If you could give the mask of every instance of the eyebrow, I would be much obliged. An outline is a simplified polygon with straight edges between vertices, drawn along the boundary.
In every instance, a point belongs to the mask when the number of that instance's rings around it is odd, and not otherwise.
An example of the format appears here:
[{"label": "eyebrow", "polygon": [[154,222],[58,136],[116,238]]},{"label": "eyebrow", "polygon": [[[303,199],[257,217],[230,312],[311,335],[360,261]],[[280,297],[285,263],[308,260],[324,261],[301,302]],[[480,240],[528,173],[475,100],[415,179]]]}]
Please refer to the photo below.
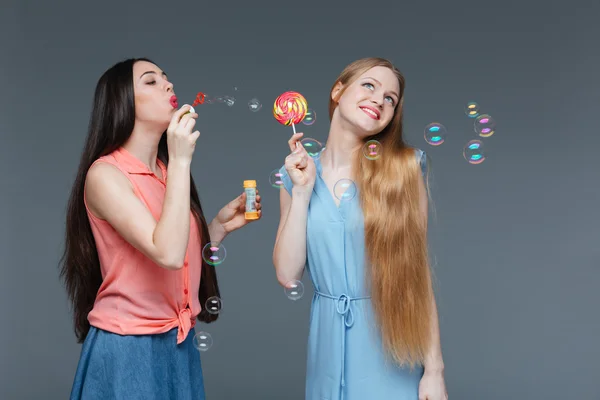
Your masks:
[{"label": "eyebrow", "polygon": [[[372,77],[366,77],[363,79],[370,79],[374,81],[380,85],[381,86],[383,86],[380,81],[379,81],[376,79]],[[398,99],[399,97],[399,96],[395,91],[391,91],[391,93],[395,95]]]},{"label": "eyebrow", "polygon": [[[156,74],[156,72],[154,71],[147,71],[143,73],[140,77],[140,79],[146,75],[149,74]],[[167,75],[163,70],[162,74],[166,79],[167,77]]]}]

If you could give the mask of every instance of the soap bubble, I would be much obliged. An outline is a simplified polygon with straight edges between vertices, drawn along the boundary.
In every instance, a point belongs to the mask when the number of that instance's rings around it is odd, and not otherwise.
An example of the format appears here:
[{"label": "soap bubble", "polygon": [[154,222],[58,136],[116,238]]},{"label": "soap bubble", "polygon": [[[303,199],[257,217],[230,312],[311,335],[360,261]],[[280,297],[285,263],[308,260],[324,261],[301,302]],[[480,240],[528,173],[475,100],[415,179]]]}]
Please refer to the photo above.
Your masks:
[{"label": "soap bubble", "polygon": [[382,153],[382,145],[376,140],[369,140],[364,144],[363,149],[363,153],[367,159],[371,160],[375,160],[380,158]]},{"label": "soap bubble", "polygon": [[284,288],[284,292],[289,299],[293,300],[297,300],[301,298],[303,296],[304,292],[304,286],[301,281],[297,280],[294,280],[287,283]]},{"label": "soap bubble", "polygon": [[305,138],[300,141],[309,156],[313,157],[318,157],[323,148],[322,144],[318,141],[314,139],[310,138]]},{"label": "soap bubble", "polygon": [[193,339],[193,344],[196,349],[200,351],[205,351],[209,350],[212,346],[213,342],[213,340],[210,334],[206,332],[202,331],[196,333]]},{"label": "soap bubble", "polygon": [[437,146],[442,144],[445,140],[447,133],[446,128],[441,124],[434,122],[435,123],[428,124],[425,128],[424,135],[425,139],[430,145]]},{"label": "soap bubble", "polygon": [[309,108],[303,120],[302,121],[303,124],[308,125],[313,125],[316,120],[316,115],[315,111]]},{"label": "soap bubble", "polygon": [[484,137],[488,137],[492,136],[495,132],[495,125],[496,125],[495,121],[492,117],[487,114],[483,114],[478,116],[474,123],[474,127],[475,131],[479,136]]},{"label": "soap bubble", "polygon": [[348,179],[340,179],[334,186],[334,193],[335,197],[341,201],[350,201],[355,197],[357,193],[357,189],[355,184],[352,180]]},{"label": "soap bubble", "polygon": [[224,246],[219,242],[208,242],[204,247],[202,253],[204,261],[210,265],[215,266],[221,264],[225,260],[226,256],[226,251]]},{"label": "soap bubble", "polygon": [[269,181],[272,187],[280,189],[280,188],[284,187],[283,181],[282,176],[283,178],[283,174],[278,170],[280,169],[276,169],[271,172],[269,179]]},{"label": "soap bubble", "polygon": [[222,307],[222,303],[220,298],[216,296],[211,296],[213,297],[208,298],[205,304],[205,308],[209,313],[214,315],[220,313]]},{"label": "soap bubble", "polygon": [[485,155],[483,149],[483,143],[479,140],[470,140],[465,146],[463,150],[463,155],[465,159],[471,164],[481,164],[485,159]]},{"label": "soap bubble", "polygon": [[249,101],[248,106],[250,110],[250,111],[255,112],[259,111],[262,107],[262,105],[258,99],[254,98]]},{"label": "soap bubble", "polygon": [[236,100],[234,97],[228,96],[224,96],[223,99],[226,104],[230,107],[234,105]]},{"label": "soap bubble", "polygon": [[476,118],[479,114],[479,105],[475,102],[469,102],[465,107],[465,114],[470,118]]}]

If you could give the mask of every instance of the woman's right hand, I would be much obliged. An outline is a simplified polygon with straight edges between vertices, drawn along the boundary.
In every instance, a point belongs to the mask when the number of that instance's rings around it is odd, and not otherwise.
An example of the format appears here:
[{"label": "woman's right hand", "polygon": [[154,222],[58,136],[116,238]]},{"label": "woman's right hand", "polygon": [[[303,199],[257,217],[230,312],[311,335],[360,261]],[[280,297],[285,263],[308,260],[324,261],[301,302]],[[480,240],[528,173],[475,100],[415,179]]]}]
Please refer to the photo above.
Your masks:
[{"label": "woman's right hand", "polygon": [[304,147],[299,141],[303,133],[299,132],[292,136],[288,142],[290,149],[293,152],[287,156],[285,160],[285,168],[295,188],[305,189],[310,192],[312,191],[316,178],[316,167],[313,159],[309,155]]},{"label": "woman's right hand", "polygon": [[195,148],[196,141],[200,135],[200,131],[191,132],[195,125],[198,114],[194,112],[189,112],[192,107],[188,105],[184,105],[174,113],[166,132],[169,155],[169,161],[175,161],[187,163],[191,163],[192,158]]}]

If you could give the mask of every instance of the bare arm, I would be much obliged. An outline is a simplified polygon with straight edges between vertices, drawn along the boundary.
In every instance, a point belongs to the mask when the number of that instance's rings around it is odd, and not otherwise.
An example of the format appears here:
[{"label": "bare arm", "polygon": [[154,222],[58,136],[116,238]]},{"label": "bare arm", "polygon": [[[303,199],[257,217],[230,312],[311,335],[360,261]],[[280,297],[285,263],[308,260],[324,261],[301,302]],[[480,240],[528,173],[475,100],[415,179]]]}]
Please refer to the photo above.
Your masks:
[{"label": "bare arm", "polygon": [[182,268],[188,244],[190,227],[190,162],[175,162],[169,163],[167,174],[168,181],[164,203],[160,219],[156,220],[147,208],[136,195],[128,179],[115,167],[106,163],[98,163],[92,166],[87,174],[85,195],[90,210],[98,217],[106,221],[129,243],[161,267],[172,270]]},{"label": "bare arm", "polygon": [[292,197],[283,187],[280,192],[280,221],[274,248],[273,257],[273,261],[276,271],[276,275],[279,283],[283,286],[293,280],[298,280],[302,277],[306,261],[306,239],[308,206],[312,191],[300,190],[292,189]]},{"label": "bare arm", "polygon": [[435,296],[432,295],[433,310],[432,314],[431,329],[430,336],[431,334],[431,347],[428,353],[424,364],[425,372],[432,373],[442,373],[444,370],[444,364],[442,354],[438,316],[435,300]]},{"label": "bare arm", "polygon": [[[430,333],[431,341],[430,340],[431,346],[426,358],[424,367],[426,372],[431,373],[443,373],[444,365],[442,354],[440,335],[437,307],[434,294],[432,292],[431,300],[432,304],[431,327]],[[428,197],[426,188],[423,180],[420,180],[420,197],[421,211],[424,221],[425,227],[427,227],[428,221]]]},{"label": "bare arm", "polygon": [[307,250],[306,243],[308,208],[316,177],[316,165],[299,141],[303,133],[299,132],[293,135],[288,142],[291,153],[286,158],[284,166],[292,185],[291,196],[284,187],[280,189],[280,221],[273,253],[273,260],[278,281],[282,286],[286,286],[290,281],[298,280],[302,277],[307,257]]}]

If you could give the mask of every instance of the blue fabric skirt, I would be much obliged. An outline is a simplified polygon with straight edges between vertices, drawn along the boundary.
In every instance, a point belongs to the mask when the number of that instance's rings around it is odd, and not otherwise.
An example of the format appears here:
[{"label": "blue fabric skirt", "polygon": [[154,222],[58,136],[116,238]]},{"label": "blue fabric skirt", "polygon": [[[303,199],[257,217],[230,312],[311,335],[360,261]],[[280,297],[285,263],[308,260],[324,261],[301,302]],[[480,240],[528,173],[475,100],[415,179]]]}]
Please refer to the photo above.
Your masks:
[{"label": "blue fabric skirt", "polygon": [[177,327],[163,334],[147,335],[133,335],[123,336],[92,327],[84,342],[70,398],[72,400],[205,400],[203,376],[199,351],[193,345],[195,330],[191,329],[185,341],[177,345]]}]

